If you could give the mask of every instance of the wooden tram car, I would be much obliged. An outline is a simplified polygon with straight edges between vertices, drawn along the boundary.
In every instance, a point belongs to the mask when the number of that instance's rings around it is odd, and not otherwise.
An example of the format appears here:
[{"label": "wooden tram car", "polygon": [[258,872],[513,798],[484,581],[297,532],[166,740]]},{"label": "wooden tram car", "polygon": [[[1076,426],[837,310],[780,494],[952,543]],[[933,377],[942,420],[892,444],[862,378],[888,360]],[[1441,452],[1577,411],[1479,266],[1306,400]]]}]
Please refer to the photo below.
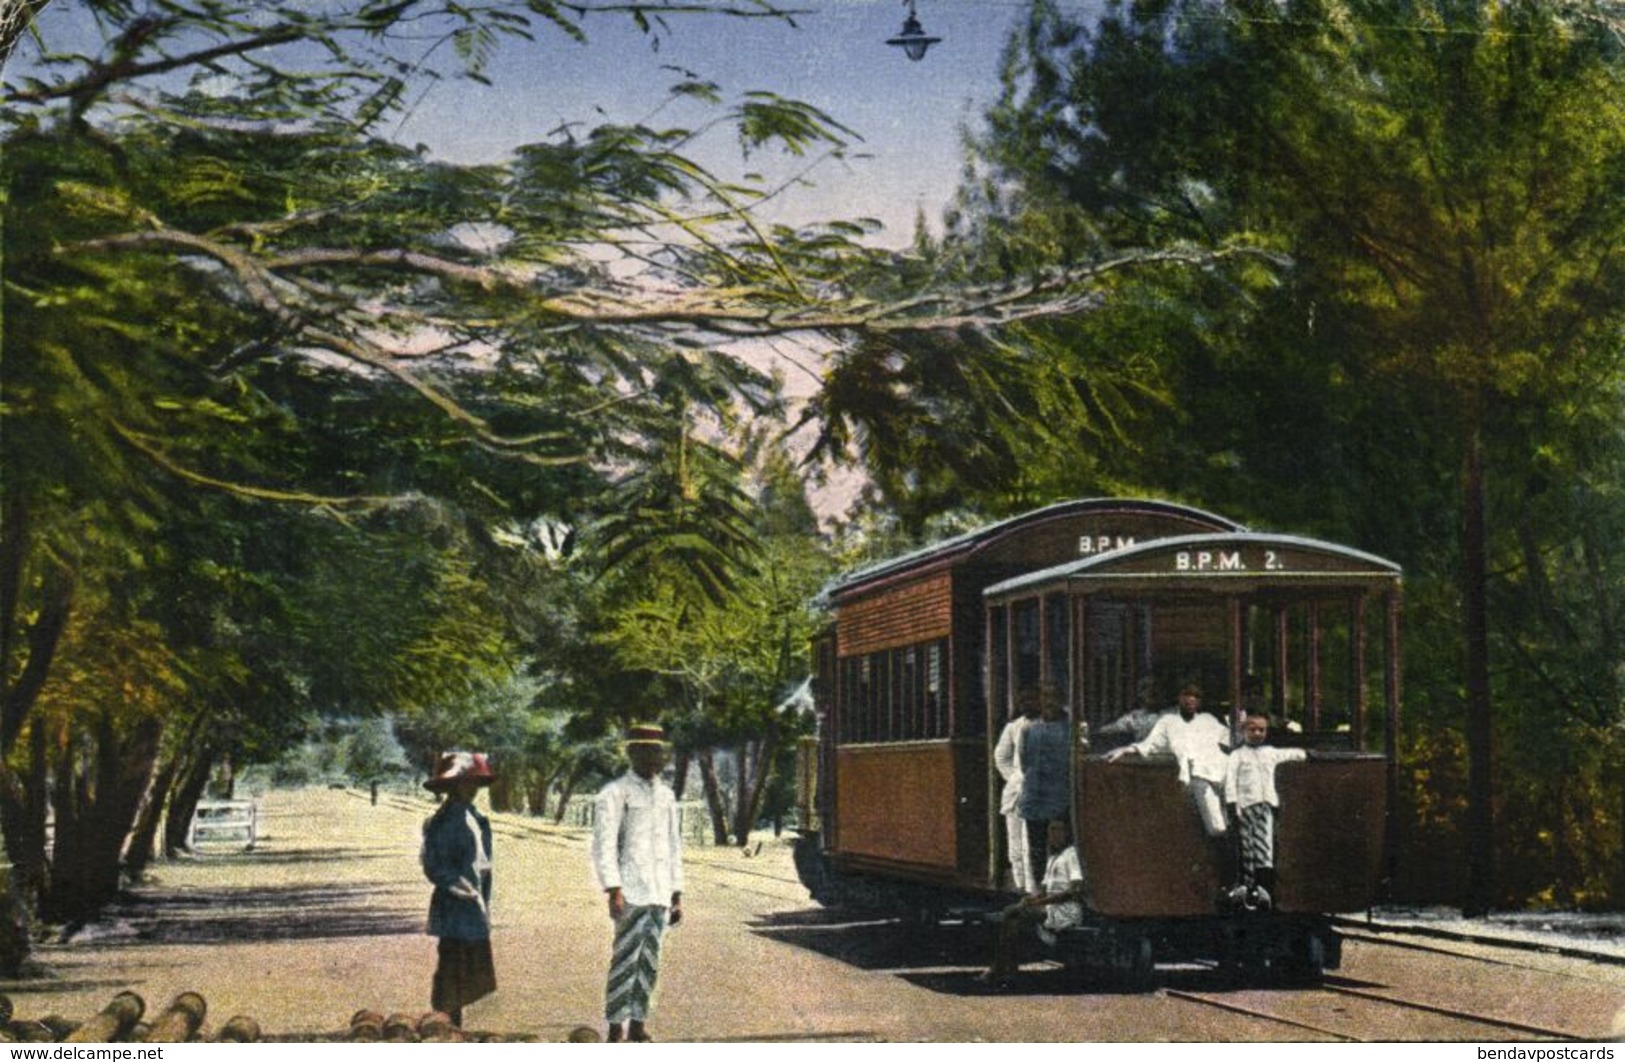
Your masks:
[{"label": "wooden tram car", "polygon": [[[1053,505],[849,574],[824,591],[832,621],[816,645],[818,734],[802,764],[804,807],[796,864],[817,902],[902,908],[923,914],[992,907],[1008,899],[1009,877],[992,749],[1020,690],[1051,682],[1065,699],[1074,733],[1073,821],[1090,885],[1091,916],[1068,944],[1080,966],[1103,965],[1142,988],[1158,962],[1208,960],[1309,981],[1339,962],[1339,944],[1326,915],[1368,907],[1388,870],[1388,820],[1397,781],[1399,568],[1384,560],[1337,544],[1253,531],[1212,513],[1158,501],[1091,499]],[[1272,742],[1311,749],[1309,761],[1280,765],[1276,848],[1277,892],[1270,912],[1223,910],[1220,861],[1169,761],[1102,758],[1109,745],[1089,738],[1132,709],[1171,707],[1177,687],[1191,680],[1204,686],[1206,709],[1231,722],[1242,707],[1264,707],[1273,718]]]}]

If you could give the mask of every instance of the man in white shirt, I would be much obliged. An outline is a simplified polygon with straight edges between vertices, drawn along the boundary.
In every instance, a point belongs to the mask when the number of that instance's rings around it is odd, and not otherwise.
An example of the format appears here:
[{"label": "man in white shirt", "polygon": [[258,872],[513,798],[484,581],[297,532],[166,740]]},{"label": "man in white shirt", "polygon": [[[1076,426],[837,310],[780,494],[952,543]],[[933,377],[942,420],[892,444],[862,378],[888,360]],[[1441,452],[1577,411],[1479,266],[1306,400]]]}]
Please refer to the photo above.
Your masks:
[{"label": "man in white shirt", "polygon": [[1132,753],[1143,757],[1161,754],[1172,755],[1178,765],[1180,782],[1189,792],[1207,835],[1221,838],[1226,832],[1226,821],[1221,797],[1226,773],[1226,752],[1231,746],[1231,730],[1213,716],[1201,711],[1202,690],[1194,684],[1186,684],[1178,695],[1178,712],[1162,715],[1144,740],[1113,750],[1106,755],[1107,762],[1114,762]]},{"label": "man in white shirt", "polygon": [[1279,802],[1275,781],[1275,769],[1280,763],[1305,760],[1308,754],[1304,749],[1282,749],[1267,745],[1269,720],[1263,713],[1247,714],[1243,724],[1243,744],[1228,757],[1224,792],[1226,801],[1233,809],[1240,838],[1241,881],[1229,895],[1233,902],[1255,907],[1270,907],[1275,886],[1274,854],[1274,828]]},{"label": "man in white shirt", "polygon": [[1057,933],[1080,925],[1084,919],[1085,878],[1077,850],[1071,842],[1071,831],[1066,819],[1056,819],[1048,824],[1046,841],[1051,854],[1039,892],[1025,896],[993,918],[997,921],[992,965],[979,979],[986,983],[1006,987],[1017,966],[1017,946],[1020,936],[1028,927],[1036,925],[1038,936],[1047,944],[1055,944]]},{"label": "man in white shirt", "polygon": [[1026,894],[1036,891],[1039,883],[1031,880],[1026,834],[1026,824],[1019,807],[1023,778],[1020,762],[1021,735],[1029,723],[1039,717],[1037,692],[1026,688],[1016,698],[1020,713],[1008,722],[1001,733],[994,752],[994,763],[1004,782],[999,809],[1005,820],[1008,856],[1013,888]]},{"label": "man in white shirt", "polygon": [[614,924],[614,941],[606,994],[607,1041],[616,1042],[624,1038],[635,1042],[651,1040],[645,1024],[651,1010],[665,928],[681,922],[683,880],[680,824],[675,796],[661,777],[670,750],[660,726],[642,724],[629,728],[626,750],[632,769],[601,790],[596,801],[591,854],[598,882],[606,894],[609,914]]}]

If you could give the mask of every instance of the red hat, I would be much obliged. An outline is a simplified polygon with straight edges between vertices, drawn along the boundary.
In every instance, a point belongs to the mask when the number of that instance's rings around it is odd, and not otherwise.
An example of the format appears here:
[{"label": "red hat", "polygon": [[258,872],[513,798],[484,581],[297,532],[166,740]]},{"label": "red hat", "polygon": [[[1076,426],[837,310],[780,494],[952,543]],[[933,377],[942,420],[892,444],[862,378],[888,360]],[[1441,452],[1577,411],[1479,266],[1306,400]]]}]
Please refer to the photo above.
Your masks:
[{"label": "red hat", "polygon": [[438,756],[434,775],[423,784],[430,790],[439,791],[451,788],[458,781],[469,779],[480,785],[490,785],[495,778],[486,754],[466,751],[451,751],[442,753]]},{"label": "red hat", "polygon": [[641,723],[629,726],[625,743],[628,748],[639,745],[664,747],[668,745],[663,728],[657,724]]}]

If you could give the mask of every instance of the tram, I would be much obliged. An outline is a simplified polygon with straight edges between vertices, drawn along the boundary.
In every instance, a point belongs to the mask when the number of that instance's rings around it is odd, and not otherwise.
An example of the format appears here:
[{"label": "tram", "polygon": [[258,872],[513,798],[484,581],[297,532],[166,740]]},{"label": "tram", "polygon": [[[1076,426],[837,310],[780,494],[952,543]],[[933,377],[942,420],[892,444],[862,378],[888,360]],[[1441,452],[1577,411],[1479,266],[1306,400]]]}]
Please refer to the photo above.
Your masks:
[{"label": "tram", "polygon": [[[1400,568],[1380,558],[1339,544],[1252,530],[1211,512],[1149,499],[1084,499],[1052,505],[848,574],[823,591],[830,621],[815,643],[818,736],[804,747],[801,835],[796,848],[798,871],[817,903],[907,910],[926,916],[990,909],[1009,899],[1010,880],[991,749],[1022,691],[1046,682],[1063,693],[1073,733],[1073,831],[1089,878],[1091,911],[1071,956],[1085,967],[1103,966],[1139,988],[1149,985],[1157,963],[1196,959],[1306,982],[1339,963],[1340,943],[1328,916],[1370,906],[1391,869],[1390,818],[1397,790]],[[1265,708],[1274,721],[1273,743],[1309,749],[1309,759],[1278,768],[1277,893],[1268,912],[1224,910],[1222,863],[1178,781],[1174,762],[1132,757],[1108,763],[1100,734],[1131,710],[1171,706],[1178,687],[1200,683],[1221,720],[1237,726],[1243,710]]]}]

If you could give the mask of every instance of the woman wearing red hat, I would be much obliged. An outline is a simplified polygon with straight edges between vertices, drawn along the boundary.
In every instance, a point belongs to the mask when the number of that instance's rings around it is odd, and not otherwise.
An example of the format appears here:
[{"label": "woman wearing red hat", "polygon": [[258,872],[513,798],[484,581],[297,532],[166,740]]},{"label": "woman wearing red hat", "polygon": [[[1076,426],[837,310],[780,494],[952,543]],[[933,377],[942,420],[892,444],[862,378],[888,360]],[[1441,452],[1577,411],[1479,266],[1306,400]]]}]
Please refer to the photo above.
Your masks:
[{"label": "woman wearing red hat", "polygon": [[426,877],[434,884],[427,933],[439,938],[438,961],[432,984],[431,1005],[461,1027],[464,1007],[491,993],[496,988],[490,938],[490,919],[492,831],[488,820],[472,804],[479,787],[489,785],[494,777],[484,753],[450,752],[440,755],[435,774],[424,786],[445,796],[437,812],[424,823],[420,858]]}]

